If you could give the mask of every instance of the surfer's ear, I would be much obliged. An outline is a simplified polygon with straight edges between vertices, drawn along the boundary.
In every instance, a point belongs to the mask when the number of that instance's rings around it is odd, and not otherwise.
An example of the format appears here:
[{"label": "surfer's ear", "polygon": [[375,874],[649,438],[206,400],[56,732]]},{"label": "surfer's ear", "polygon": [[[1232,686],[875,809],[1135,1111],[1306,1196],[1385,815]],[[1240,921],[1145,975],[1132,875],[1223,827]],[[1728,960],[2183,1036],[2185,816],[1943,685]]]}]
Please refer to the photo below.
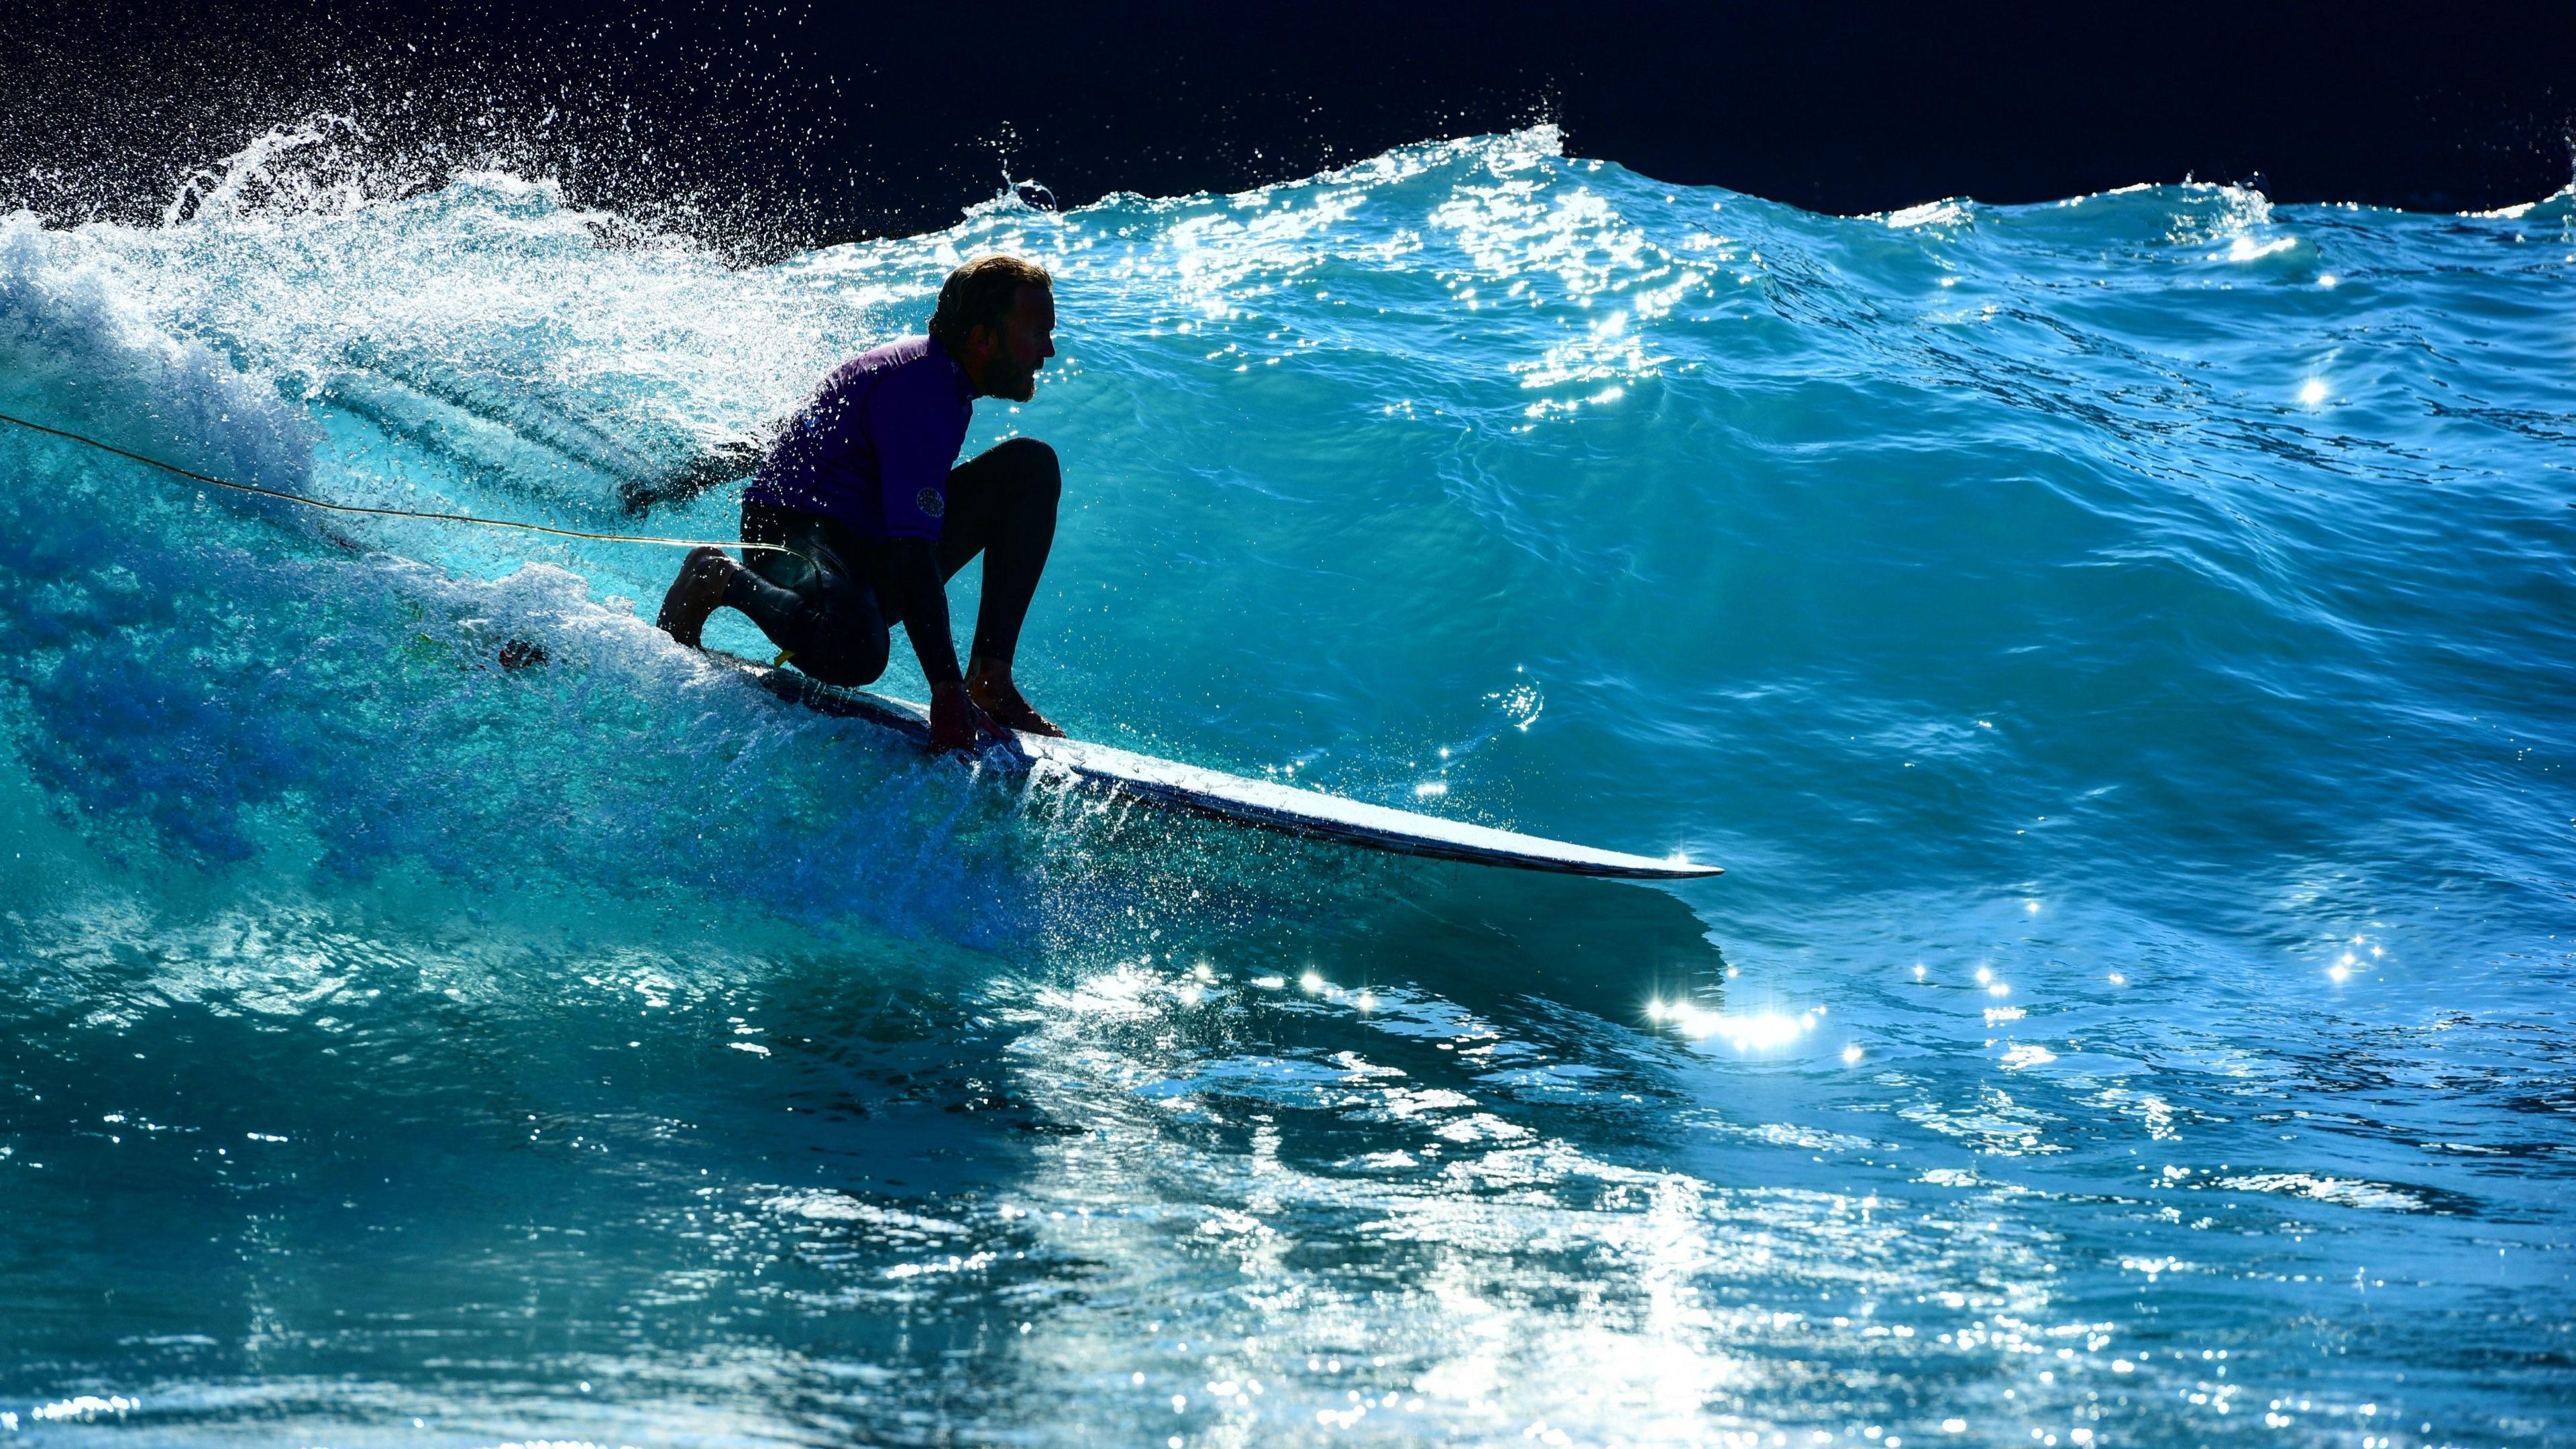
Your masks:
[{"label": "surfer's ear", "polygon": [[954,351],[958,361],[969,369],[970,375],[977,375],[986,364],[1003,355],[1006,349],[1000,328],[978,323],[964,330]]}]

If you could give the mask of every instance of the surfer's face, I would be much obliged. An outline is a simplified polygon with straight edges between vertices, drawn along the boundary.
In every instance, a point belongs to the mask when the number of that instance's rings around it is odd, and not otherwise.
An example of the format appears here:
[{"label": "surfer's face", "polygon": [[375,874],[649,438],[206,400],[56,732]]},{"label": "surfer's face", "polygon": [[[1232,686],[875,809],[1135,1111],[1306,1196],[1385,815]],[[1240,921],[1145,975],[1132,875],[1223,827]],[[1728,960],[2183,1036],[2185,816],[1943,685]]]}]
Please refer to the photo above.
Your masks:
[{"label": "surfer's face", "polygon": [[1002,319],[998,332],[977,328],[977,343],[990,339],[991,352],[985,360],[980,389],[985,395],[1026,402],[1033,397],[1035,376],[1055,351],[1052,341],[1055,313],[1050,289],[1023,285],[1017,292],[1012,308]]}]

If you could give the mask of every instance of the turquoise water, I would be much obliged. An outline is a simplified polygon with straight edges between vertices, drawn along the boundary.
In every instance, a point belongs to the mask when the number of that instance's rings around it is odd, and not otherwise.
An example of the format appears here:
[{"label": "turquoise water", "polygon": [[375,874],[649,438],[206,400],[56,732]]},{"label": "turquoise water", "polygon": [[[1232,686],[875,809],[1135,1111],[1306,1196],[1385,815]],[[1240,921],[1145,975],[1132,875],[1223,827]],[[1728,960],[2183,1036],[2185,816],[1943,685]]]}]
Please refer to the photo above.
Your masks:
[{"label": "turquoise water", "polygon": [[1028,788],[775,703],[650,629],[674,552],[286,512],[8,429],[0,451],[0,1438],[34,1444],[1690,1444],[1801,1446],[2576,1443],[2576,739],[2576,206],[2566,194],[2490,217],[2287,206],[2211,185],[1841,219],[1563,157],[1546,129],[1413,149],[1246,195],[981,209],[949,233],[834,248],[747,270],[500,174],[373,202],[286,131],[241,156],[165,228],[0,229],[0,407],[209,471],[351,502],[483,512],[577,528],[727,535],[729,490],[631,520],[618,500],[784,414],[835,360],[918,326],[946,267],[999,247],[1056,270],[1061,354],[1029,406],[981,405],[973,445],[1027,431],[1066,459],[1068,509],[1020,663],[1031,698],[1082,736],[1451,816],[1731,868],[1663,889],[1383,859]]}]

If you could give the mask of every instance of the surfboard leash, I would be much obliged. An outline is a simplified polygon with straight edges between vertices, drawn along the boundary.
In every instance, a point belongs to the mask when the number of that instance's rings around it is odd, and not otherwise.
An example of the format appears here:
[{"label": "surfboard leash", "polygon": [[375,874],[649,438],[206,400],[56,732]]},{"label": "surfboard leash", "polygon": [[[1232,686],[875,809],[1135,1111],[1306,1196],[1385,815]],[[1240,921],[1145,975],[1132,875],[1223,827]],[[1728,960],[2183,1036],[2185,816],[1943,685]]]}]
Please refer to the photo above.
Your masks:
[{"label": "surfboard leash", "polygon": [[776,552],[813,561],[805,555],[785,545],[738,540],[705,540],[605,533],[464,515],[336,503],[203,474],[74,432],[0,412],[0,421],[40,434],[66,440],[207,485],[330,512],[391,517],[498,528],[597,541],[685,548],[710,547]]}]

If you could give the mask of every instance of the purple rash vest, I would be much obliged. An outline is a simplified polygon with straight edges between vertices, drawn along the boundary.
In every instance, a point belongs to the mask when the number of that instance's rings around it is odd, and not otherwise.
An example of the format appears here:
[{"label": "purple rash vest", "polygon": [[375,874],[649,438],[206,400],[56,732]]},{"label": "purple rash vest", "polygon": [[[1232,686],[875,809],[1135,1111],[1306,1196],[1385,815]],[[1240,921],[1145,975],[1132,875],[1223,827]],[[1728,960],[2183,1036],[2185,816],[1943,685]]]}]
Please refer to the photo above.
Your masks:
[{"label": "purple rash vest", "polygon": [[910,337],[872,349],[834,369],[774,446],[745,492],[745,500],[836,519],[861,537],[937,540],[941,532],[946,483],[971,421],[973,389],[962,368],[930,337]]}]

